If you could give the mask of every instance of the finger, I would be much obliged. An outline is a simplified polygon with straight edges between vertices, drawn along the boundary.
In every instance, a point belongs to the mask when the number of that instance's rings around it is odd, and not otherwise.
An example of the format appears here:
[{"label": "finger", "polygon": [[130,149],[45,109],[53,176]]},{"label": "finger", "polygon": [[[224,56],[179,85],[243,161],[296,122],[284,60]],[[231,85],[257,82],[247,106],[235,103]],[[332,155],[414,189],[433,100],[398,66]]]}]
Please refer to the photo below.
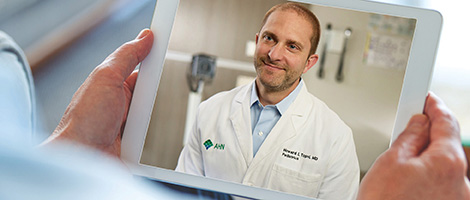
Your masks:
[{"label": "finger", "polygon": [[111,54],[106,59],[101,65],[100,67],[108,67],[119,75],[122,81],[125,81],[138,64],[147,56],[151,49],[153,42],[153,36],[152,32],[148,29],[143,29],[137,37],[137,38],[124,44]]},{"label": "finger", "polygon": [[133,93],[135,86],[136,80],[138,76],[138,70],[135,70],[126,80],[125,82],[127,85],[131,93]]},{"label": "finger", "polygon": [[429,117],[431,125],[431,141],[448,140],[453,140],[460,143],[460,131],[458,123],[456,119],[453,115],[451,111],[447,108],[443,101],[434,94],[430,92],[428,95],[425,106],[425,110],[424,113]]},{"label": "finger", "polygon": [[429,119],[424,115],[420,114],[412,117],[404,131],[397,138],[390,148],[392,150],[396,150],[400,158],[408,159],[409,158],[418,156],[427,146],[429,142]]},{"label": "finger", "polygon": [[430,118],[430,144],[422,156],[423,161],[427,161],[428,165],[432,165],[437,162],[446,163],[438,168],[441,174],[447,177],[463,180],[467,171],[467,161],[462,146],[460,138],[460,131],[458,123],[452,113],[446,106],[442,100],[433,93],[429,93],[426,101],[425,110],[425,114]]}]

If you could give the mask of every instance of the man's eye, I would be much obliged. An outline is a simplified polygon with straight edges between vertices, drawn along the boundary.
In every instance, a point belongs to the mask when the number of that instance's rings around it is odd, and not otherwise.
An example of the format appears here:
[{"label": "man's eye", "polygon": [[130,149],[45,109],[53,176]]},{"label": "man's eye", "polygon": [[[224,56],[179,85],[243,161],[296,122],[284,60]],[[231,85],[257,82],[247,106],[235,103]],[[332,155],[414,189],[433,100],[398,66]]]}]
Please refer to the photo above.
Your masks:
[{"label": "man's eye", "polygon": [[299,48],[295,45],[289,45],[289,48],[295,50]]},{"label": "man's eye", "polygon": [[264,35],[264,39],[269,41],[273,40],[272,37],[266,35],[265,37]]}]

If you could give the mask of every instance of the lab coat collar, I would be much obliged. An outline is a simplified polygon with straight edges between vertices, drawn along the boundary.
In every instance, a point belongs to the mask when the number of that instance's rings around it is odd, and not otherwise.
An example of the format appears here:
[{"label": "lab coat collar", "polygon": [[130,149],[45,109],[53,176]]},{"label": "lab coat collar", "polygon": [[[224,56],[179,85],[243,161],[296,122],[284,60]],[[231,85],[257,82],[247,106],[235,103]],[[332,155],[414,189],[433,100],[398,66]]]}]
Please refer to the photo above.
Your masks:
[{"label": "lab coat collar", "polygon": [[[301,77],[299,83],[296,87],[290,94],[278,103],[274,105],[280,114],[281,115],[283,115],[291,104],[295,100],[304,84],[302,79]],[[254,82],[251,84],[250,101],[250,108],[254,104],[258,102],[259,102],[259,97],[257,92],[257,88],[256,81],[252,81]]]},{"label": "lab coat collar", "polygon": [[[285,113],[274,127],[269,135],[261,146],[254,159],[253,156],[253,145],[251,129],[250,110],[250,99],[251,85],[247,85],[237,94],[235,96],[231,106],[230,120],[234,129],[236,135],[244,158],[248,168],[255,167],[250,165],[256,158],[255,166],[261,160],[265,158],[268,153],[276,149],[283,143],[296,135],[301,127],[307,119],[306,117],[309,113],[305,113],[310,110],[313,105],[311,100],[310,100],[306,85],[302,86],[297,97],[292,104],[286,111]],[[277,124],[283,124],[283,126],[278,126]]]},{"label": "lab coat collar", "polygon": [[267,158],[270,153],[280,148],[285,142],[294,137],[301,131],[299,130],[306,122],[308,114],[307,112],[311,110],[313,103],[310,98],[310,94],[309,94],[305,85],[301,89],[297,97],[292,104],[286,111],[284,115],[280,118],[278,122],[273,128],[268,136],[261,146],[255,157],[253,159],[253,164],[248,167],[251,168],[256,168],[256,166],[263,162],[263,159]]}]

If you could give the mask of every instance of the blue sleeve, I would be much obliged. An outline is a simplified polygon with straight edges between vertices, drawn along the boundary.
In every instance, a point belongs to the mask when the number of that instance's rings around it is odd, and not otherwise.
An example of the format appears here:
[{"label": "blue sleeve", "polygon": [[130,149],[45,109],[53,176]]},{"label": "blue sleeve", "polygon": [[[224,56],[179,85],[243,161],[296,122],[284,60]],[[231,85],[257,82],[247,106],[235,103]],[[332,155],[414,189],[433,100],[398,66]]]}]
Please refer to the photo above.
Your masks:
[{"label": "blue sleeve", "polygon": [[0,31],[0,115],[0,127],[2,127],[0,134],[0,138],[3,141],[20,141],[28,143],[32,143],[34,135],[36,123],[35,111],[36,107],[34,89],[34,83],[32,77],[31,70],[22,50],[8,35]]}]

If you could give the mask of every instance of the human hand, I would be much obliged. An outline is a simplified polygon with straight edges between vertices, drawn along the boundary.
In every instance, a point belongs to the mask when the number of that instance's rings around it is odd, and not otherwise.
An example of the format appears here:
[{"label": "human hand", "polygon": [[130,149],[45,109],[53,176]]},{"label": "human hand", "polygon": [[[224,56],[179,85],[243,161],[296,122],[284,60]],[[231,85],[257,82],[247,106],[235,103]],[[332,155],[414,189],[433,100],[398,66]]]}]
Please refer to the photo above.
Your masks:
[{"label": "human hand", "polygon": [[150,30],[146,29],[141,31],[137,38],[123,45],[106,58],[104,62],[97,66],[80,87],[74,95],[59,124],[53,133],[42,145],[53,143],[62,140],[67,140],[86,145],[118,157],[120,156],[121,138],[124,123],[125,123],[137,76],[137,72],[131,73],[135,68],[149,53],[153,43],[153,35]]},{"label": "human hand", "polygon": [[374,199],[401,199],[470,199],[470,185],[466,175],[467,166],[465,157],[460,140],[460,132],[458,122],[440,99],[431,92],[427,98],[424,115],[416,115],[412,117],[404,131],[391,146],[391,147],[378,158],[364,178],[360,186],[358,197],[359,200]]}]

